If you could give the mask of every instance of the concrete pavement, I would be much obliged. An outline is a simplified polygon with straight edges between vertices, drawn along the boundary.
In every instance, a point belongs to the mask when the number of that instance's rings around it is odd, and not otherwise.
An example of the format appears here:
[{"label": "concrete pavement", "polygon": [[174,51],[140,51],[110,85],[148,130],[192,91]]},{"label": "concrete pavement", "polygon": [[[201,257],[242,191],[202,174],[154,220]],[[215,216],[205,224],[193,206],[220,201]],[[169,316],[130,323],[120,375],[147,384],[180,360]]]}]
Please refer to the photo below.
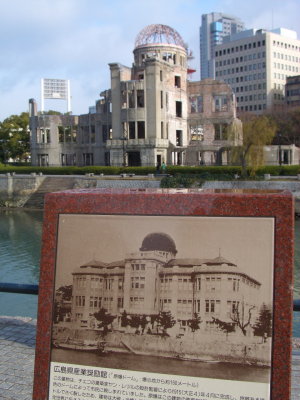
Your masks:
[{"label": "concrete pavement", "polygon": [[[36,327],[36,321],[30,318],[0,317],[0,400],[30,400],[32,396],[33,373],[34,365],[35,341]],[[292,377],[292,393],[291,400],[300,400],[300,338],[293,340]]]}]

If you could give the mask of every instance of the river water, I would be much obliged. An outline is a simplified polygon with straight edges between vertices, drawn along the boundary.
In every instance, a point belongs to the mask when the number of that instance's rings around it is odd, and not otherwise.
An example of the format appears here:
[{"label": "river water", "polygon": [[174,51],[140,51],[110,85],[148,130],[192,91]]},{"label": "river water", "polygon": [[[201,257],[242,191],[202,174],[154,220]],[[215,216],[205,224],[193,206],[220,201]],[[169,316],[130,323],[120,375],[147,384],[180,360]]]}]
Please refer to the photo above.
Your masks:
[{"label": "river water", "polygon": [[51,353],[51,360],[61,362],[66,359],[69,364],[93,366],[105,368],[120,369],[136,371],[143,371],[173,375],[181,375],[197,377],[234,380],[242,381],[269,382],[270,378],[270,368],[266,367],[253,366],[222,362],[218,363],[197,362],[191,361],[185,361],[169,358],[164,358],[156,356],[130,354],[126,353],[112,353],[98,355],[93,353],[80,352],[80,357],[78,351],[71,350],[53,349]]},{"label": "river water", "polygon": [[[37,284],[39,277],[39,264],[41,244],[42,224],[43,213],[40,211],[10,210],[0,211],[0,282],[9,282],[33,284]],[[0,293],[0,315],[32,317],[36,319],[37,309],[37,296],[31,295]],[[295,224],[295,242],[296,246],[295,253],[295,269],[294,298],[300,298],[300,219]],[[300,312],[294,312],[294,322],[293,335],[300,338]]]}]

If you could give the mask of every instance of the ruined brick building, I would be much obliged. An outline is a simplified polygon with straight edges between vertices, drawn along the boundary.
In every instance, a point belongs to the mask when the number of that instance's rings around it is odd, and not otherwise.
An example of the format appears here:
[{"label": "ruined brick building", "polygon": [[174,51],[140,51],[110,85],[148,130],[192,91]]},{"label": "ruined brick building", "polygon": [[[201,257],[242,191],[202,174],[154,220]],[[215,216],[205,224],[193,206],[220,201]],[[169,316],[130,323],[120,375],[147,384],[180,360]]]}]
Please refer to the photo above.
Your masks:
[{"label": "ruined brick building", "polygon": [[[198,82],[189,81],[188,53],[186,45],[180,35],[173,29],[164,25],[150,25],[143,29],[137,36],[133,52],[134,62],[131,68],[118,63],[109,64],[111,76],[111,87],[100,94],[101,98],[96,102],[96,107],[84,115],[48,115],[37,112],[37,105],[34,99],[30,99],[30,120],[32,164],[43,166],[82,165],[143,166],[153,166],[164,162],[171,165],[227,164],[229,147],[238,144],[241,139],[241,125],[235,114],[236,105],[234,95],[229,85],[223,82],[208,79]],[[233,139],[227,140],[228,127],[235,125],[237,134]]]}]

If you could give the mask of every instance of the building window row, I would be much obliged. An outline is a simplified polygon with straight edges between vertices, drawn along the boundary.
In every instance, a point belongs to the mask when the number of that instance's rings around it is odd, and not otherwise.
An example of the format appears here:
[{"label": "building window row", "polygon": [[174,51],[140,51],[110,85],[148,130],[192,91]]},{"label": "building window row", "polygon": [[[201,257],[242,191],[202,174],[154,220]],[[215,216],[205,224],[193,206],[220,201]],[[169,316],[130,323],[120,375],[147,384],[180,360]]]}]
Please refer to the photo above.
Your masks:
[{"label": "building window row", "polygon": [[128,139],[144,139],[145,137],[145,121],[130,121],[128,122],[124,122],[122,123],[123,129],[123,138]]},{"label": "building window row", "polygon": [[177,302],[177,309],[178,313],[191,313],[192,311],[192,299],[178,299]]},{"label": "building window row", "polygon": [[76,296],[75,298],[75,302],[76,306],[80,307],[84,307],[85,305],[85,296]]},{"label": "building window row", "polygon": [[[242,92],[255,91],[257,90],[266,89],[266,84],[264,81],[263,83],[253,84],[242,86],[240,86],[233,88],[236,93]],[[265,97],[265,94],[264,95]]]},{"label": "building window row", "polygon": [[131,269],[134,271],[145,271],[145,264],[132,263],[131,265]]},{"label": "building window row", "polygon": [[144,297],[130,297],[130,306],[133,307],[139,306],[144,304]]},{"label": "building window row", "polygon": [[240,63],[254,60],[256,59],[265,58],[266,53],[264,52],[257,52],[259,53],[248,54],[243,56],[232,58],[227,58],[222,60],[216,61],[215,60],[215,65],[216,67],[227,66],[231,64]]},{"label": "building window row", "polygon": [[282,48],[289,49],[293,50],[300,51],[300,47],[286,43],[273,40],[273,46],[281,47]]},{"label": "building window row", "polygon": [[171,286],[173,281],[172,277],[164,277],[160,279],[161,287],[161,289],[169,289]]},{"label": "building window row", "polygon": [[217,70],[218,75],[222,76],[223,75],[228,75],[237,73],[242,72],[253,71],[251,70],[265,69],[266,65],[265,61],[261,63],[251,64],[234,68],[230,68],[218,71]]},{"label": "building window row", "polygon": [[190,108],[190,112],[193,113],[202,113],[203,111],[203,96],[190,96],[189,98]]},{"label": "building window row", "polygon": [[274,67],[275,69],[279,69],[293,72],[298,72],[298,67],[293,66],[285,64],[282,64],[274,62]]},{"label": "building window row", "polygon": [[[224,81],[230,84],[232,84],[242,82],[249,82],[253,80],[258,80],[265,79],[266,75],[264,71],[263,73],[258,73],[241,76],[227,79],[224,79]],[[216,77],[222,75],[222,71],[218,72],[217,70],[216,75]]]},{"label": "building window row", "polygon": [[145,108],[144,90],[138,90],[140,89],[136,90],[125,90],[121,91],[121,103],[122,109],[133,108]]},{"label": "building window row", "polygon": [[102,278],[92,277],[91,278],[91,288],[103,288],[103,280]]},{"label": "building window row", "polygon": [[228,54],[242,51],[261,47],[264,46],[265,46],[265,40],[260,40],[262,41],[252,42],[247,44],[236,46],[229,48],[216,51],[215,54],[216,57]]},{"label": "building window row", "polygon": [[289,75],[277,73],[274,73],[274,79],[282,80],[286,81],[286,80]]},{"label": "building window row", "polygon": [[90,296],[90,308],[101,308],[102,302],[102,297]]},{"label": "building window row", "polygon": [[236,99],[238,103],[243,102],[253,101],[266,99],[266,94],[264,93],[258,93],[260,94],[248,95],[242,96],[238,96]]},{"label": "building window row", "polygon": [[212,111],[219,112],[228,111],[228,100],[227,95],[215,95],[214,98],[214,110]]},{"label": "building window row", "polygon": [[273,52],[273,57],[278,59],[283,60],[290,61],[298,63],[299,60],[300,62],[300,58],[299,58],[295,56],[285,54],[281,53]]},{"label": "building window row", "polygon": [[71,142],[76,143],[77,127],[78,126],[58,126],[58,139],[59,143],[69,143]]},{"label": "building window row", "polygon": [[76,165],[76,154],[66,154],[62,153],[61,156],[61,165],[64,166],[72,166]]},{"label": "building window row", "polygon": [[240,112],[246,111],[246,112],[250,111],[265,110],[266,110],[266,104],[264,103],[265,104],[260,104],[241,106],[237,107],[237,112],[242,111]]},{"label": "building window row", "polygon": [[86,277],[77,277],[75,283],[76,281],[76,285],[78,288],[82,288],[86,287]]},{"label": "building window row", "polygon": [[219,314],[220,312],[220,304],[221,304],[220,300],[205,300],[205,313],[208,314]]},{"label": "building window row", "polygon": [[44,143],[44,144],[52,142],[51,141],[50,132],[50,128],[39,128],[41,129],[37,130],[37,143]]},{"label": "building window row", "polygon": [[134,289],[144,289],[145,287],[145,277],[142,277],[139,276],[135,277],[131,277],[131,288]]}]

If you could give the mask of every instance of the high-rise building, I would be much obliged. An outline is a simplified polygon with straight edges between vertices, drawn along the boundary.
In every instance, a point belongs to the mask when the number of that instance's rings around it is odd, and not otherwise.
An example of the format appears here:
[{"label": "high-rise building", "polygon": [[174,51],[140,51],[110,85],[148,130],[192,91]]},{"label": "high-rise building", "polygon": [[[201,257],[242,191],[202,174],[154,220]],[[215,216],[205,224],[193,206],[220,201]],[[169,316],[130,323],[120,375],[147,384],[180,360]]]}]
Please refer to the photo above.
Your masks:
[{"label": "high-rise building", "polygon": [[201,79],[210,78],[215,78],[214,60],[215,54],[215,46],[222,43],[224,37],[244,30],[244,24],[239,18],[222,13],[214,12],[212,13],[202,15],[202,24],[200,28],[200,73]]},{"label": "high-rise building", "polygon": [[279,28],[271,31],[251,29],[225,38],[222,44],[215,47],[215,57],[216,79],[223,81],[231,86],[236,95],[237,107],[237,111],[261,113],[265,110],[280,106],[285,103],[285,86],[287,77],[299,75],[300,69],[300,40],[298,40],[296,32],[287,29]]}]

